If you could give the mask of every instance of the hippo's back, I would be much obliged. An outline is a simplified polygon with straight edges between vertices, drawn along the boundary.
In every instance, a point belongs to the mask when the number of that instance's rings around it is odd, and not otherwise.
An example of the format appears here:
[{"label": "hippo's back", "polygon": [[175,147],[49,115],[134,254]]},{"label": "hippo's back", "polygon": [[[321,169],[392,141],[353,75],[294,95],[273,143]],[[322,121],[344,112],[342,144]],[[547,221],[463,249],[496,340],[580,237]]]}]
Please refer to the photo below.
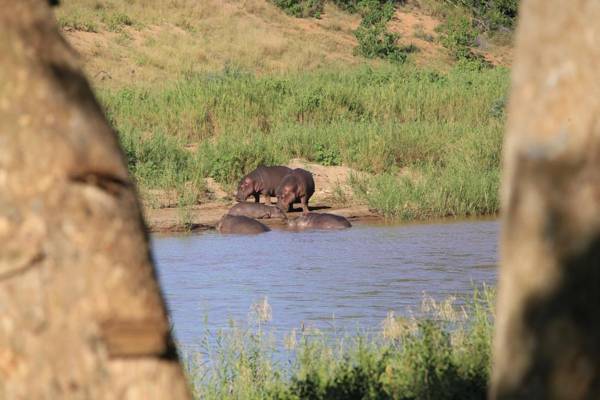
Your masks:
[{"label": "hippo's back", "polygon": [[257,203],[242,202],[244,203],[239,203],[230,208],[227,215],[238,216],[243,216],[260,219],[264,218],[283,217],[282,213],[277,207]]},{"label": "hippo's back", "polygon": [[253,179],[261,181],[263,186],[263,191],[269,194],[274,196],[277,188],[280,183],[286,176],[292,172],[292,169],[284,166],[261,166],[254,170],[251,174]]},{"label": "hippo's back", "polygon": [[[291,183],[295,183],[301,186],[308,197],[313,196],[315,189],[315,185],[312,173],[308,171],[301,168],[296,168],[289,173],[281,182],[279,188],[280,188],[287,184]],[[281,189],[277,189],[278,195],[281,191]]]},{"label": "hippo's back", "polygon": [[228,215],[228,214],[222,217],[222,218],[217,226],[217,230],[221,233],[226,234],[255,234],[270,231],[268,227],[261,223],[249,217],[238,215]]},{"label": "hippo's back", "polygon": [[329,230],[350,228],[352,225],[346,218],[338,215],[325,213],[316,213],[312,212],[297,218],[296,220],[290,221],[289,226],[298,229],[322,229]]}]

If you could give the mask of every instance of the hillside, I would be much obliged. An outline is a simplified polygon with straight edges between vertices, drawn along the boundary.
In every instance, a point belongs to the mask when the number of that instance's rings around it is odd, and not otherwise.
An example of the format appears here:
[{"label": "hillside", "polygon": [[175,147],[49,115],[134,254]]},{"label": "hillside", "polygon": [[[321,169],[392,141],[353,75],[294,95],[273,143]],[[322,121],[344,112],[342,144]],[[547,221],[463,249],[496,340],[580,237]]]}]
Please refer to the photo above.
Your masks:
[{"label": "hillside", "polygon": [[[278,8],[265,0],[205,0],[200,2],[191,0],[128,2],[121,0],[64,0],[55,13],[66,38],[80,52],[86,71],[95,83],[115,87],[132,84],[151,84],[168,81],[191,74],[222,70],[227,67],[262,74],[313,70],[327,67],[346,68],[367,63],[377,65],[381,61],[369,61],[353,54],[357,43],[354,32],[361,20],[359,15],[345,12],[330,4],[326,5],[320,18],[297,18],[287,15]],[[452,62],[446,51],[438,42],[438,34],[435,29],[441,21],[413,5],[399,7],[388,25],[390,31],[400,34],[400,43],[404,45],[414,44],[418,50],[409,57],[415,64],[443,68]],[[510,49],[505,46],[492,46],[487,41],[482,50],[487,59],[496,64],[507,65],[510,61]]]},{"label": "hillside", "polygon": [[130,2],[122,0],[65,0],[56,12],[61,30],[77,51],[126,153],[129,169],[137,184],[153,228],[170,230],[190,226],[211,225],[232,201],[231,194],[239,177],[261,164],[307,164],[321,182],[313,203],[335,207],[337,212],[350,216],[371,214],[370,209],[387,218],[416,219],[492,214],[498,210],[499,167],[505,106],[511,50],[505,38],[477,31],[479,19],[438,0],[417,0],[393,7],[375,0],[364,0],[374,8],[357,13],[325,3],[319,18],[295,18],[265,0],[185,0]]}]

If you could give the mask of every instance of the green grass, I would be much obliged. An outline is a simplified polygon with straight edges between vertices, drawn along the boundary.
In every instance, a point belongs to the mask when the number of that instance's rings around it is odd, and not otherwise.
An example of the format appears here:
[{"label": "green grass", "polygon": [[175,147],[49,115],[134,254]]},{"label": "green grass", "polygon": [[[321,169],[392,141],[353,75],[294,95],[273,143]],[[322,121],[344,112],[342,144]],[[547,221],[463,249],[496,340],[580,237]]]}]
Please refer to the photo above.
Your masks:
[{"label": "green grass", "polygon": [[[100,90],[100,96],[127,152],[130,170],[142,188],[175,188],[185,182],[199,182],[205,177],[212,177],[227,187],[258,165],[284,163],[297,156],[327,165],[343,164],[375,176],[356,185],[356,193],[373,207],[390,217],[412,218],[492,213],[498,209],[498,180],[502,134],[504,123],[503,105],[508,83],[508,71],[504,69],[467,70],[456,68],[448,72],[420,69],[410,65],[385,66],[374,69],[369,67],[332,71],[320,71],[279,76],[256,76],[228,67],[221,73],[191,74],[184,79],[161,86]],[[196,151],[189,151],[186,146],[197,145]]]},{"label": "green grass", "polygon": [[[335,336],[307,328],[290,331],[281,342],[269,327],[270,316],[257,314],[247,325],[231,324],[230,329],[214,333],[207,331],[201,351],[189,355],[187,363],[188,376],[196,398],[201,399],[437,399],[485,399],[490,370],[494,291],[485,287],[475,291],[472,300],[465,305],[458,306],[454,297],[439,303],[425,297],[418,318],[402,318],[390,313],[377,331]],[[262,303],[259,308],[264,309],[267,303]]]}]

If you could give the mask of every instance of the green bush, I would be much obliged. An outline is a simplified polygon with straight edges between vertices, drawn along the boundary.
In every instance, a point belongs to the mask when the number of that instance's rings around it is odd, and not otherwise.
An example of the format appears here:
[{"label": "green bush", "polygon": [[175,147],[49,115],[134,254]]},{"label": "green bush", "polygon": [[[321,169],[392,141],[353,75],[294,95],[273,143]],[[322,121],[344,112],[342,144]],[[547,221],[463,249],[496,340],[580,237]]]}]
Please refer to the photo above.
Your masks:
[{"label": "green bush", "polygon": [[387,24],[393,16],[395,9],[393,2],[382,2],[379,0],[363,0],[356,3],[350,3],[361,12],[363,18],[360,25],[354,33],[358,43],[355,53],[367,58],[380,58],[401,63],[405,62],[409,54],[417,50],[415,46],[406,46],[400,47],[397,43],[399,38],[398,34],[387,31]]},{"label": "green bush", "polygon": [[387,32],[384,25],[380,24],[367,27],[360,26],[354,33],[359,43],[355,53],[367,58],[380,58],[389,60],[395,62],[401,63],[405,62],[409,54],[414,52],[418,49],[414,45],[398,47],[397,43],[399,36],[398,34]]},{"label": "green bush", "polygon": [[518,0],[449,0],[454,4],[464,6],[469,9],[478,20],[482,23],[484,28],[488,30],[495,30],[503,27],[508,28],[512,28],[515,24],[518,11]]},{"label": "green bush", "polygon": [[313,161],[326,166],[332,166],[341,164],[341,157],[338,150],[333,148],[324,146],[324,145],[320,143],[315,146],[314,157]]},{"label": "green bush", "polygon": [[121,32],[125,26],[131,26],[135,23],[128,15],[120,12],[110,12],[103,14],[102,19],[106,25],[108,30],[112,32]]},{"label": "green bush", "polygon": [[274,4],[283,10],[286,14],[297,17],[312,17],[319,18],[323,10],[324,0],[271,0]]},{"label": "green bush", "polygon": [[439,29],[441,33],[440,40],[443,46],[447,48],[456,60],[469,59],[474,57],[471,47],[475,45],[475,41],[477,37],[477,31],[473,28],[470,20],[466,15],[455,14],[448,17],[446,21],[439,26]]}]

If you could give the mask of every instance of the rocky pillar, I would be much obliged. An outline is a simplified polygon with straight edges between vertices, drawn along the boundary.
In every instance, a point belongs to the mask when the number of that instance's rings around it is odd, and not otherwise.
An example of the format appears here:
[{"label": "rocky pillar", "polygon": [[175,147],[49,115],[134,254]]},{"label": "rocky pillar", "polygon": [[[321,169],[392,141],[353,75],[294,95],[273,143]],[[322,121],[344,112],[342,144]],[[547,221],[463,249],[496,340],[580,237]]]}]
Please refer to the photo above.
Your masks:
[{"label": "rocky pillar", "polygon": [[600,0],[524,0],[521,5],[514,64],[508,126],[504,149],[504,176],[502,198],[503,215],[500,277],[491,397],[495,399],[580,399],[597,398],[600,394]]},{"label": "rocky pillar", "polygon": [[157,282],[138,202],[115,134],[108,124],[77,64],[77,59],[58,32],[47,0],[0,0],[0,399],[189,399],[187,387],[169,332],[168,314]]}]

